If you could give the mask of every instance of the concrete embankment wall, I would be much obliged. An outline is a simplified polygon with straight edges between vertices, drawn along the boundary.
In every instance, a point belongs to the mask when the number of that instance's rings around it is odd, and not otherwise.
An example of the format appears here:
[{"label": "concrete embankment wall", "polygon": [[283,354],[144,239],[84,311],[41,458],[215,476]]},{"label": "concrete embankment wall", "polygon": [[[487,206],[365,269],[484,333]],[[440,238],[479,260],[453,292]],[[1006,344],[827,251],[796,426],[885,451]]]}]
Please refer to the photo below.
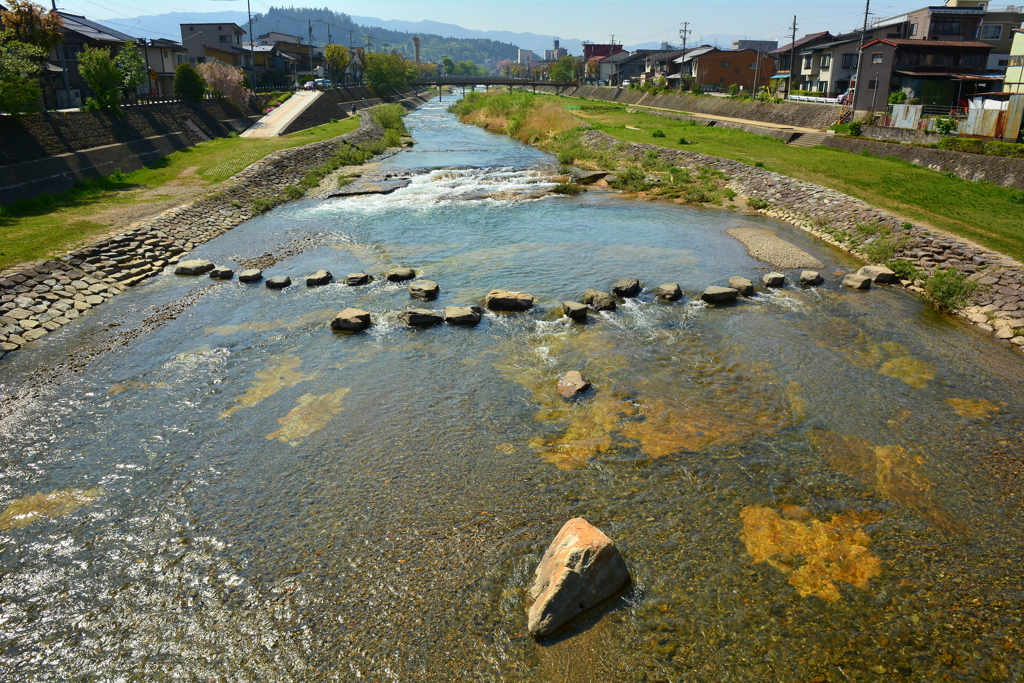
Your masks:
[{"label": "concrete embankment wall", "polygon": [[360,145],[383,139],[384,133],[371,116],[363,116],[358,130],[339,137],[273,153],[237,174],[220,186],[214,195],[169,210],[132,226],[122,234],[96,241],[61,258],[25,264],[0,272],[0,357],[69,323],[86,311],[162,270],[199,245],[250,219],[255,215],[252,205],[254,199],[279,195],[285,187],[299,183],[309,170],[329,160],[341,145]]},{"label": "concrete embankment wall", "polygon": [[324,93],[289,125],[281,134],[287,134],[324,124],[334,120],[346,118],[350,114],[353,104],[358,110],[384,103],[403,102],[407,100],[417,103],[422,102],[416,95],[414,91],[406,90],[381,89],[377,91],[363,87],[330,90]]},{"label": "concrete embankment wall", "polygon": [[830,106],[792,103],[775,104],[756,102],[744,102],[727,98],[711,96],[696,96],[685,94],[662,94],[653,96],[637,91],[631,91],[627,89],[598,86],[585,86],[562,88],[551,86],[538,86],[538,92],[653,107],[704,115],[734,118],[807,128],[824,129],[837,123],[840,108]]}]

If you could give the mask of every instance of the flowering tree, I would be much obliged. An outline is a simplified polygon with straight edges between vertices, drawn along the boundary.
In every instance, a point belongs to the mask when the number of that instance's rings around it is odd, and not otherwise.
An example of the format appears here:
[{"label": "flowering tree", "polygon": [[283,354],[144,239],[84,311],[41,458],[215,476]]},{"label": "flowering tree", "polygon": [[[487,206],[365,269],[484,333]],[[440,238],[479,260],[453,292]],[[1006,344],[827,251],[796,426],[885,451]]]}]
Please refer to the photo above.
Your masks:
[{"label": "flowering tree", "polygon": [[197,70],[205,81],[208,87],[215,97],[223,98],[227,100],[237,108],[242,109],[248,102],[253,93],[243,84],[243,72],[237,68],[221,62],[209,61],[197,65]]},{"label": "flowering tree", "polygon": [[509,74],[513,64],[512,60],[508,59],[505,59],[498,62],[497,66],[500,73],[507,76]]}]

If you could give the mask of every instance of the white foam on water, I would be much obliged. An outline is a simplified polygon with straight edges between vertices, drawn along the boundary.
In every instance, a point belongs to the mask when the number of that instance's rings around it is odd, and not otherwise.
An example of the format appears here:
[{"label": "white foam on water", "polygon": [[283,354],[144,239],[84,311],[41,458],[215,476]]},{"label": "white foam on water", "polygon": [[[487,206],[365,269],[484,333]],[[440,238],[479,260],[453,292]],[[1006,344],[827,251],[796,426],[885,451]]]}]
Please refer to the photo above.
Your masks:
[{"label": "white foam on water", "polygon": [[751,298],[754,302],[762,304],[778,306],[784,308],[797,312],[804,313],[808,313],[808,307],[806,303],[794,297],[791,293],[786,291],[787,288],[779,288],[766,292],[758,292]]}]

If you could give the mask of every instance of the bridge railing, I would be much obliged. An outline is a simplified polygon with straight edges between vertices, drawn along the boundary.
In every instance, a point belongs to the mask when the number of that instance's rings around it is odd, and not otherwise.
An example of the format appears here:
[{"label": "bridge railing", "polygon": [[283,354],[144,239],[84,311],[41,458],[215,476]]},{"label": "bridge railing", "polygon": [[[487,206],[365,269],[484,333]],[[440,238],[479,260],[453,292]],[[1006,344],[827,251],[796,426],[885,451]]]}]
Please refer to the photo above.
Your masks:
[{"label": "bridge railing", "polygon": [[579,83],[542,80],[534,78],[526,78],[506,76],[437,76],[435,77],[422,77],[410,82],[410,85],[456,85],[460,86],[481,85],[545,85],[562,87],[579,85]]}]

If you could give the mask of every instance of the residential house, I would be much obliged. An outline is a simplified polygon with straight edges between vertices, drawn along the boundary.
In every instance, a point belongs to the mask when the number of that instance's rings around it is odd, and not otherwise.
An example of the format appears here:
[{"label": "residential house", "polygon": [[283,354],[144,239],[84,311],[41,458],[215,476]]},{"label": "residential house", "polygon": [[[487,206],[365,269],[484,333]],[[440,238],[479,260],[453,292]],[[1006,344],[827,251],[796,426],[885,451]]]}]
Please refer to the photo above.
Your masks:
[{"label": "residential house", "polygon": [[603,58],[593,56],[588,64],[595,62],[597,63],[597,76],[600,83],[608,85],[618,85],[622,82],[619,73],[619,69],[621,62],[629,58],[631,53],[623,50]]},{"label": "residential house", "polygon": [[866,87],[857,88],[853,107],[856,114],[885,110],[889,93],[902,90],[911,98],[920,99],[922,104],[946,108],[951,111],[962,107],[969,96],[996,90],[1003,77],[987,75],[985,66],[992,45],[978,41],[957,41],[883,38],[872,41],[862,47],[862,79]]},{"label": "residential house", "polygon": [[279,42],[303,44],[303,37],[294,35],[277,32],[268,32],[257,37],[257,44],[264,46],[272,46]]},{"label": "residential house", "polygon": [[641,82],[656,82],[662,77],[666,78],[679,73],[680,64],[675,61],[685,53],[681,50],[669,50],[646,55],[645,60],[645,69],[641,76]]},{"label": "residential house", "polygon": [[1013,30],[1024,22],[1024,8],[1017,6],[1009,6],[1002,8],[994,8],[985,0],[947,0],[947,6],[954,6],[977,5],[986,11],[976,39],[992,45],[993,49],[989,56],[987,67],[991,72],[1003,72],[1008,67],[1014,35]]},{"label": "residential house", "polygon": [[736,84],[748,93],[768,84],[774,69],[775,59],[767,54],[762,54],[753,49],[734,51],[728,50],[710,49],[690,58],[691,70],[688,75],[701,84],[702,91],[721,92],[728,90],[731,85]]},{"label": "residential house", "polygon": [[583,43],[583,55],[584,61],[588,61],[593,57],[603,58],[623,50],[622,44],[607,44]]},{"label": "residential house", "polygon": [[1011,50],[1004,82],[1003,90],[1007,92],[1024,94],[1024,24],[1022,27],[1012,29],[1013,39]]},{"label": "residential house", "polygon": [[[627,81],[631,83],[639,81],[646,68],[646,58],[657,50],[644,49],[629,53],[625,51],[620,51],[603,59],[598,57],[601,67],[601,80],[605,81],[608,85],[621,86]],[[606,66],[605,60],[610,60]]]},{"label": "residential house", "polygon": [[247,32],[235,23],[210,23],[208,24],[180,24],[182,43],[186,50],[189,63],[194,65],[213,59],[235,66],[247,67],[251,66],[251,53],[243,48],[242,37]]},{"label": "residential house", "polygon": [[[799,69],[794,70],[791,63],[792,57],[799,54],[801,50],[832,41],[834,36],[826,31],[806,35],[789,44],[777,48],[769,52],[768,56],[774,60],[774,74],[769,80],[780,81],[783,89],[787,92],[791,89],[803,89]],[[790,88],[790,80],[795,81]]]},{"label": "residential house", "polygon": [[861,31],[834,37],[833,41],[802,49],[798,53],[800,64],[800,89],[819,92],[825,97],[835,97],[848,91],[856,72],[861,40]]},{"label": "residential house", "polygon": [[292,85],[297,81],[298,59],[290,54],[278,50],[275,45],[250,44],[243,48],[250,52],[250,58],[253,65],[252,69],[253,75],[251,79],[253,87],[280,86]]},{"label": "residential house", "polygon": [[173,80],[176,68],[180,64],[188,61],[187,51],[181,43],[165,39],[154,39],[147,41],[141,46],[149,75],[148,82],[139,86],[140,93],[147,94],[152,97],[170,97],[173,93]]},{"label": "residential house", "polygon": [[[78,54],[87,47],[105,47],[116,55],[124,43],[131,40],[141,44],[141,40],[81,16],[62,11],[57,11],[64,23],[62,44],[47,57],[48,66],[41,80],[45,107],[50,108],[60,108],[79,107],[92,92],[78,70]],[[65,82],[61,64],[61,55],[58,50],[63,53],[64,63],[67,78]]]},{"label": "residential house", "polygon": [[732,50],[737,51],[751,49],[763,54],[766,54],[778,48],[778,41],[758,40],[752,40],[743,39],[732,41]]}]

